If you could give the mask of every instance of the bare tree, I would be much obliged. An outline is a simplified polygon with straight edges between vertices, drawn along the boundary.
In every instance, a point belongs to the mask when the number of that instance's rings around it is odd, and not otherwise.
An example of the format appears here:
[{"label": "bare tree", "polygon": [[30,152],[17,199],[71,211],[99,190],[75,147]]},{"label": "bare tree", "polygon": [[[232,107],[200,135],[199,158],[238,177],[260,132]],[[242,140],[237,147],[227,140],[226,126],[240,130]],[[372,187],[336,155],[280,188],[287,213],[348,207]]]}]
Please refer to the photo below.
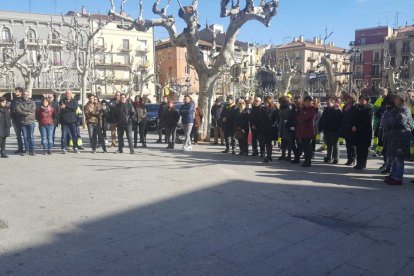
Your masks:
[{"label": "bare tree", "polygon": [[328,31],[326,27],[325,32],[325,36],[323,42],[324,50],[324,54],[321,59],[321,63],[317,66],[320,67],[324,67],[327,79],[327,85],[326,90],[329,96],[339,96],[340,92],[339,88],[338,83],[336,79],[335,71],[333,67],[333,62],[330,56],[327,52],[327,47],[326,43],[328,39],[332,36],[333,32],[332,32],[328,34]]},{"label": "bare tree", "polygon": [[[244,8],[240,8],[240,1],[220,0],[221,13],[221,17],[228,17],[230,21],[225,37],[223,46],[215,58],[213,62],[209,67],[204,59],[202,51],[199,46],[199,19],[198,0],[193,0],[190,6],[182,6],[179,0],[180,8],[178,15],[185,22],[186,26],[181,34],[177,33],[175,20],[173,16],[168,14],[168,10],[171,0],[167,0],[166,4],[163,8],[159,8],[161,0],[155,0],[152,9],[153,13],[159,16],[159,19],[145,20],[143,17],[143,1],[140,0],[140,7],[139,16],[136,20],[123,14],[116,13],[115,2],[111,0],[111,9],[110,14],[128,24],[126,25],[122,24],[118,27],[129,30],[147,31],[153,27],[162,27],[166,29],[169,34],[171,42],[175,45],[181,47],[186,47],[187,51],[188,62],[195,68],[199,78],[199,105],[203,108],[204,114],[209,115],[213,97],[215,83],[219,77],[221,72],[221,68],[225,65],[231,66],[232,60],[232,56],[237,35],[242,26],[249,21],[258,21],[269,27],[271,19],[276,15],[279,2],[278,0],[261,0],[259,5],[255,6],[253,0],[246,0],[246,4]],[[210,127],[209,129],[210,116],[204,122],[201,130],[203,138],[209,140]]]},{"label": "bare tree", "polygon": [[409,58],[405,64],[397,65],[395,60],[395,64],[392,64],[392,59],[391,54],[389,49],[384,49],[383,69],[385,73],[385,87],[389,88],[392,92],[396,93],[400,93],[405,91],[410,88],[413,88],[414,84],[414,77],[408,79],[403,77],[404,73],[411,71],[414,64],[414,52],[411,53]]},{"label": "bare tree", "polygon": [[21,74],[24,80],[25,84],[25,88],[29,93],[29,97],[32,97],[32,93],[35,80],[43,73],[49,72],[51,68],[51,63],[49,60],[49,48],[47,44],[42,44],[37,39],[35,42],[36,45],[30,46],[28,45],[28,41],[26,38],[22,43],[23,50],[19,53],[19,47],[15,42],[12,47],[7,47],[3,49],[3,63],[0,67],[11,70],[14,68],[18,70]]}]

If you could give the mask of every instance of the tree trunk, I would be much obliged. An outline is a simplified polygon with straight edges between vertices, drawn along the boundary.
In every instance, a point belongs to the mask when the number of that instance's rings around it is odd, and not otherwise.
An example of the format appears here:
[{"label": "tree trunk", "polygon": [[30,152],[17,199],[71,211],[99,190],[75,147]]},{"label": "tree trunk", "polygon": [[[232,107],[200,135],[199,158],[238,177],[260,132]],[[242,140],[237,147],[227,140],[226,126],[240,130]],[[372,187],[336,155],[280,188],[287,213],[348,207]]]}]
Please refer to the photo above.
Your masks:
[{"label": "tree trunk", "polygon": [[200,136],[203,141],[208,142],[210,141],[211,119],[211,112],[212,103],[214,95],[214,86],[216,79],[216,77],[203,76],[199,78],[199,94],[198,105],[202,108],[204,116],[203,118],[202,125],[200,129]]},{"label": "tree trunk", "polygon": [[86,126],[86,124],[85,115],[83,111],[83,107],[86,105],[87,101],[87,74],[86,72],[82,75],[82,79],[80,95],[81,102],[82,108],[81,106],[82,112],[82,125],[84,129]]},{"label": "tree trunk", "polygon": [[30,76],[26,78],[25,79],[25,87],[26,91],[30,92],[29,93],[29,98],[32,98],[32,93],[35,79],[31,76]]}]

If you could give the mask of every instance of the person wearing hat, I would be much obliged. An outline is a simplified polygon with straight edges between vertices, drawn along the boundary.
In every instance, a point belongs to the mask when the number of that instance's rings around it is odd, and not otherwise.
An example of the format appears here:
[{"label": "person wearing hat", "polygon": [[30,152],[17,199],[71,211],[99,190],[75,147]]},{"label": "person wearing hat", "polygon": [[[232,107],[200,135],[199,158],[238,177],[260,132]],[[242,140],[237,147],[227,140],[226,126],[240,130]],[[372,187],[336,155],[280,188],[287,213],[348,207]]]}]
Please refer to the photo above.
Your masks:
[{"label": "person wearing hat", "polygon": [[223,110],[223,106],[221,102],[220,98],[216,98],[215,102],[211,109],[212,125],[214,133],[214,144],[216,145],[218,144],[219,136],[221,140],[221,145],[224,145],[224,133],[222,127],[222,122],[220,118],[221,114]]},{"label": "person wearing hat", "polygon": [[385,178],[385,182],[389,185],[402,185],[402,183],[404,172],[404,159],[409,157],[410,142],[413,137],[411,131],[413,122],[410,109],[404,105],[404,99],[401,95],[397,95],[394,99],[394,106],[388,114],[387,118],[384,118],[382,122],[383,127],[388,130],[386,142],[386,155],[391,161],[391,174]]},{"label": "person wearing hat", "polygon": [[369,106],[370,97],[360,96],[359,98],[359,102],[356,106],[351,118],[352,128],[352,137],[353,143],[356,148],[356,158],[357,164],[353,168],[359,170],[363,170],[366,168],[368,155],[368,150],[371,145],[372,138],[373,134],[372,122],[373,114],[373,110],[370,104]]},{"label": "person wearing hat", "polygon": [[316,134],[316,124],[317,108],[311,104],[313,100],[311,96],[306,96],[303,101],[303,106],[299,110],[297,114],[297,120],[298,126],[296,132],[296,136],[300,145],[300,146],[303,151],[305,156],[305,160],[301,167],[311,167],[312,151],[312,141]]},{"label": "person wearing hat", "polygon": [[225,105],[221,114],[221,120],[223,124],[223,128],[226,148],[223,152],[224,153],[229,153],[230,151],[230,144],[232,149],[231,153],[235,155],[235,148],[234,127],[234,114],[236,105],[235,104],[231,95],[230,95],[226,97],[226,105]]}]

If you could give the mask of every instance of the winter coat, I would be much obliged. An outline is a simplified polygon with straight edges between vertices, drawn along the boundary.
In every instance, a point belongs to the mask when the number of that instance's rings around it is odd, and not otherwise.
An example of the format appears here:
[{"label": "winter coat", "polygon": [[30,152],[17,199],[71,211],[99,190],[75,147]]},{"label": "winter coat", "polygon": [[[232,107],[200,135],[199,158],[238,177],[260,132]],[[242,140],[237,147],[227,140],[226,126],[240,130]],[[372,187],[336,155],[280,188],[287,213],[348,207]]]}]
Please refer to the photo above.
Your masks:
[{"label": "winter coat", "polygon": [[285,140],[290,139],[291,137],[291,132],[288,123],[291,111],[291,106],[289,105],[282,105],[280,106],[279,115],[279,137],[280,137]]},{"label": "winter coat", "polygon": [[158,112],[158,120],[159,120],[158,124],[160,127],[164,127],[164,120],[165,116],[163,115],[166,110],[168,107],[167,103],[163,102],[162,102],[159,107]]},{"label": "winter coat", "polygon": [[220,104],[221,105],[214,104],[211,109],[212,122],[212,126],[215,127],[222,127],[222,122],[220,119],[223,108],[224,107]]},{"label": "winter coat", "polygon": [[21,125],[28,125],[34,123],[35,123],[35,114],[36,108],[35,103],[33,100],[29,99],[26,101],[22,99],[24,98],[20,98],[17,102],[15,108],[15,110],[16,122]]},{"label": "winter coat", "polygon": [[145,104],[138,104],[138,105],[134,103],[133,106],[134,106],[135,114],[133,118],[133,124],[140,124],[140,123],[145,121],[147,117],[148,113],[147,106],[146,108]]},{"label": "winter coat", "polygon": [[197,107],[195,110],[194,121],[194,127],[199,128],[200,128],[202,124],[203,116],[204,115],[201,107]]},{"label": "winter coat", "polygon": [[10,106],[10,110],[9,110],[11,117],[11,118],[13,122],[17,122],[17,119],[15,111],[16,106],[18,102],[19,100],[20,102],[21,97],[17,98],[15,98],[11,101]]},{"label": "winter coat", "polygon": [[60,107],[63,103],[65,106],[65,108],[60,108],[60,112],[59,114],[60,122],[63,124],[76,123],[78,122],[77,110],[79,106],[77,101],[75,99],[71,99],[69,102],[67,99],[64,99],[59,102]]},{"label": "winter coat", "polygon": [[296,137],[299,139],[311,139],[315,137],[316,133],[316,130],[315,123],[316,125],[317,108],[313,106],[309,106],[307,107],[303,107],[297,112],[297,116],[298,126],[296,132]]},{"label": "winter coat", "polygon": [[132,118],[134,117],[135,113],[134,109],[131,103],[127,102],[125,103],[119,102],[115,108],[114,113],[115,122],[117,125],[126,127],[127,126],[132,125]]},{"label": "winter coat", "polygon": [[179,112],[181,117],[182,124],[187,124],[194,123],[194,117],[195,111],[194,104],[192,103],[189,103],[185,104],[181,107]]},{"label": "winter coat", "polygon": [[356,132],[352,132],[351,140],[354,145],[361,147],[370,147],[373,133],[372,125],[373,111],[372,107],[369,105],[362,106],[358,104],[355,106],[355,110],[352,114],[351,121],[352,127],[356,127]]},{"label": "winter coat", "polygon": [[259,105],[261,106],[252,106],[250,116],[250,124],[253,131],[253,126],[255,127],[254,130],[258,133],[260,132],[261,128],[261,114],[263,107],[264,109],[263,105]]},{"label": "winter coat", "polygon": [[94,124],[99,123],[100,111],[99,105],[98,105],[94,103],[87,103],[84,108],[84,110],[86,121],[87,123],[91,123]]},{"label": "winter coat", "polygon": [[223,108],[223,110],[221,114],[221,119],[223,123],[223,129],[228,132],[232,133],[234,128],[234,115],[235,117],[234,111],[236,107],[235,103],[233,103],[230,105],[226,104]]},{"label": "winter coat", "polygon": [[107,123],[114,124],[116,124],[116,120],[115,113],[116,107],[118,104],[116,98],[112,98],[107,105],[108,115],[107,120],[108,118]]},{"label": "winter coat", "polygon": [[249,131],[249,123],[250,119],[251,109],[246,107],[240,112],[239,108],[236,108],[234,111],[234,130],[244,130],[244,133],[248,133]]},{"label": "winter coat", "polygon": [[292,106],[290,111],[287,123],[287,127],[295,139],[296,137],[296,131],[298,127],[298,123],[297,116],[299,111],[297,107],[293,106]]},{"label": "winter coat", "polygon": [[340,128],[340,136],[345,139],[351,139],[352,135],[353,135],[352,130],[352,116],[356,109],[356,105],[354,105],[348,109],[345,107],[342,111],[341,123]]},{"label": "winter coat", "polygon": [[54,110],[55,111],[54,114],[54,124],[56,128],[59,124],[59,112],[58,114],[59,108],[59,103],[56,101],[54,101],[50,103],[50,105]]},{"label": "winter coat", "polygon": [[261,111],[261,133],[265,143],[270,143],[270,142],[278,139],[278,135],[279,129],[278,125],[279,121],[279,110],[271,108],[263,108]]},{"label": "winter coat", "polygon": [[342,113],[340,110],[333,107],[331,108],[326,106],[319,121],[318,131],[326,133],[327,132],[338,133],[339,135],[340,127],[341,127]]},{"label": "winter coat", "polygon": [[38,122],[40,126],[47,126],[54,125],[55,111],[55,110],[53,107],[49,106],[46,108],[42,106],[36,109],[36,119]]},{"label": "winter coat", "polygon": [[382,120],[384,129],[388,130],[387,131],[386,148],[386,157],[392,157],[406,158],[409,156],[410,146],[410,142],[413,137],[411,131],[413,122],[411,112],[409,108],[403,106],[401,107],[395,107],[387,113],[387,116]]},{"label": "winter coat", "polygon": [[11,120],[11,116],[10,111],[7,107],[3,108],[0,108],[0,137],[9,137],[10,135]]},{"label": "winter coat", "polygon": [[164,112],[163,115],[164,116],[163,120],[165,123],[165,127],[170,129],[178,127],[177,126],[180,118],[180,114],[179,112],[176,108],[172,108],[172,109],[167,108]]}]

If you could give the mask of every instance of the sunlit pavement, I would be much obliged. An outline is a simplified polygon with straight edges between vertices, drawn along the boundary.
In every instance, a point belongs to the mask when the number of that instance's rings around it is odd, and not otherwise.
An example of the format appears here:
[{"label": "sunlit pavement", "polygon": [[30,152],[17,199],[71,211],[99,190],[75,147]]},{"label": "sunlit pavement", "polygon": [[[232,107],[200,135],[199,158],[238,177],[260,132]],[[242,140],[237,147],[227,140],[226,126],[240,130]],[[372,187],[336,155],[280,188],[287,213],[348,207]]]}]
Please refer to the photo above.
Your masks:
[{"label": "sunlit pavement", "polygon": [[[303,168],[280,161],[264,165],[259,158],[235,156],[220,153],[223,147],[204,144],[196,146],[189,152],[180,151],[180,145],[173,151],[165,149],[166,145],[154,143],[155,136],[150,136],[149,149],[136,149],[136,155],[112,153],[117,149],[109,148],[110,153],[91,153],[89,148],[79,153],[60,154],[58,149],[50,156],[12,156],[0,160],[0,275],[254,275],[414,275],[414,201],[413,166],[409,163],[404,185],[400,187],[388,187],[378,173],[380,159],[370,160],[368,171],[358,172],[342,165],[325,165],[319,153],[312,168]],[[9,138],[10,151],[14,150],[15,138]]]}]

